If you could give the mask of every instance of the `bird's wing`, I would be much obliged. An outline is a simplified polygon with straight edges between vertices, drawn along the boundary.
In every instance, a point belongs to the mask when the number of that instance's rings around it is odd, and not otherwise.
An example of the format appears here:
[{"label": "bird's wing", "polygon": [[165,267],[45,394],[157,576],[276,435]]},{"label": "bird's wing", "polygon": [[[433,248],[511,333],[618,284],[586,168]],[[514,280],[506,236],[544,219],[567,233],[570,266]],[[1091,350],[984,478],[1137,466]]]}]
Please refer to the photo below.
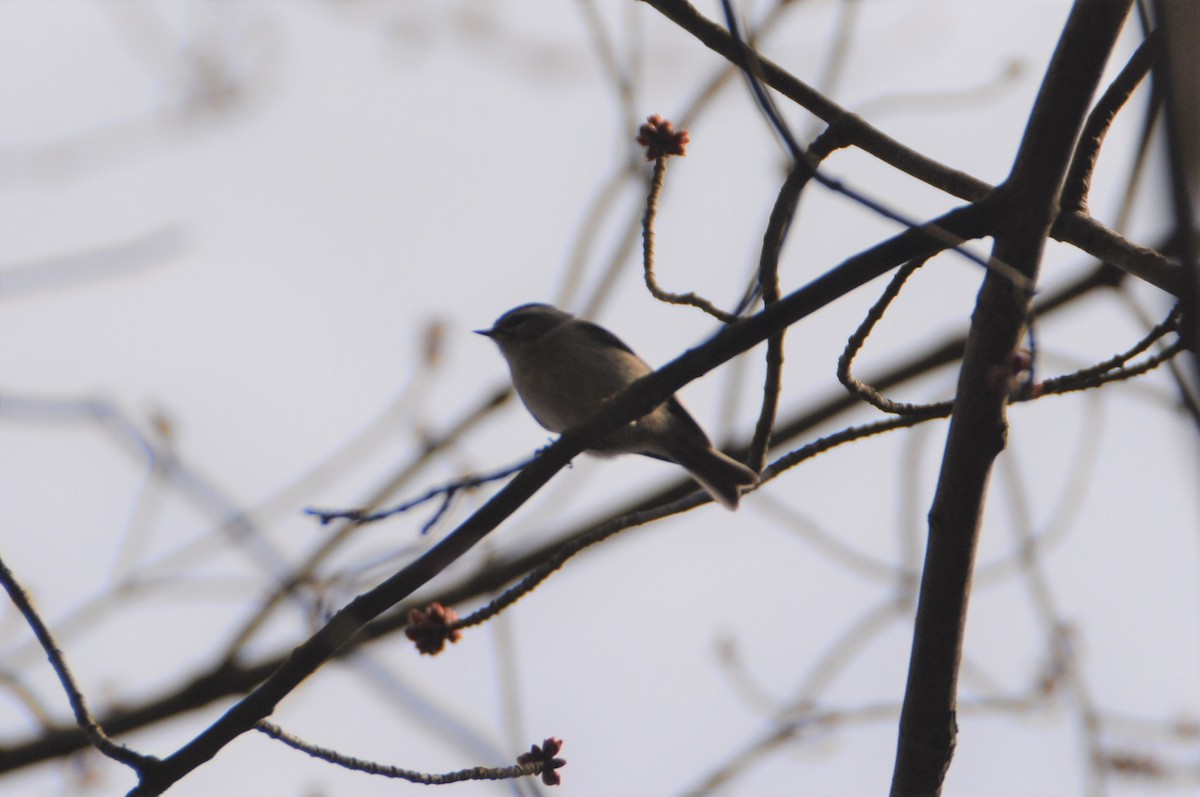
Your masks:
[{"label": "bird's wing", "polygon": [[669,414],[698,441],[703,440],[706,446],[710,445],[707,435],[699,425],[682,405],[675,396],[671,396],[665,404]]},{"label": "bird's wing", "polygon": [[635,356],[637,356],[631,348],[610,331],[600,326],[590,322],[581,320],[577,322],[577,328],[597,342],[604,345],[618,348]]}]

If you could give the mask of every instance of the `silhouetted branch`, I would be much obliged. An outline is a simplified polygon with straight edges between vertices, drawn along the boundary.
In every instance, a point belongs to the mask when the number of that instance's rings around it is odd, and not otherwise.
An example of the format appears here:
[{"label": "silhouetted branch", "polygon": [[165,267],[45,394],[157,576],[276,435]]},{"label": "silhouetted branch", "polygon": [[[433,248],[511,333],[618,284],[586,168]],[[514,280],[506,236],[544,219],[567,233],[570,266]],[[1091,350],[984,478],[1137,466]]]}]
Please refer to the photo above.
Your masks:
[{"label": "silhouetted branch", "polygon": [[[938,485],[929,516],[929,533],[892,785],[892,795],[938,795],[955,746],[957,683],[973,564],[988,480],[994,459],[1005,446],[1007,430],[1005,411],[1009,396],[1007,380],[997,385],[997,369],[1008,369],[1028,316],[1028,299],[1014,293],[1011,283],[988,271],[976,305],[960,375]],[[1105,65],[1131,2],[1083,1],[1075,4],[1047,71],[1009,178],[996,192],[1005,210],[997,216],[995,253],[1034,283],[1074,146]]]},{"label": "silhouetted branch", "polygon": [[65,691],[75,716],[77,725],[92,746],[106,756],[139,771],[152,762],[152,758],[143,755],[113,741],[95,719],[89,710],[84,696],[73,676],[60,649],[26,593],[2,559],[0,559],[0,581],[38,640]]},{"label": "silhouetted branch", "polygon": [[[562,744],[552,745],[553,753],[536,757],[528,762],[506,767],[477,767],[446,773],[426,773],[364,760],[311,744],[266,721],[255,724],[255,730],[292,748],[324,761],[353,771],[426,785],[443,785],[472,780],[503,780],[554,773],[552,777],[556,782],[558,777],[554,771],[567,763],[555,757]],[[541,751],[540,747],[535,745],[534,749]]]}]

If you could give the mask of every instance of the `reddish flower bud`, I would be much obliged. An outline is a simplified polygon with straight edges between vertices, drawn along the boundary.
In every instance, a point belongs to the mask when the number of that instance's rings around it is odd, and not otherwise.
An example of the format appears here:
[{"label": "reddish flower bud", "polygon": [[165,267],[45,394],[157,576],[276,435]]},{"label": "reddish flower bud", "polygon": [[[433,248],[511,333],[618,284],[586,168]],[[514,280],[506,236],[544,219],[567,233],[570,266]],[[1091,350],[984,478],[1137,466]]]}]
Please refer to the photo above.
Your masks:
[{"label": "reddish flower bud", "polygon": [[689,133],[685,130],[676,131],[671,122],[656,114],[648,117],[647,122],[640,127],[636,139],[638,143],[646,147],[646,161],[652,161],[671,156],[684,156],[686,147],[690,140]]},{"label": "reddish flower bud", "polygon": [[408,616],[408,626],[405,631],[406,636],[415,643],[417,648],[422,654],[435,655],[443,649],[447,640],[455,644],[462,636],[461,631],[450,627],[459,619],[457,614],[453,609],[445,607],[437,601],[429,605],[425,610],[411,609]]}]

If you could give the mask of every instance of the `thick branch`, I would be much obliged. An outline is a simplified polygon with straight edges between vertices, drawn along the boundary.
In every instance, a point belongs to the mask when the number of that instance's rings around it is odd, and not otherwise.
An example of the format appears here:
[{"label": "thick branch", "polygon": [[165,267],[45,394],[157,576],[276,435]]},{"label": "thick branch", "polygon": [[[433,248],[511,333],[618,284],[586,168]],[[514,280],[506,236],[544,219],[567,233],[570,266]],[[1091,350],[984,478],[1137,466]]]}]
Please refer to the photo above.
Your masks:
[{"label": "thick branch", "polygon": [[[953,754],[956,737],[956,690],[973,564],[991,466],[1006,443],[1009,364],[1027,321],[1028,298],[1016,292],[1008,281],[989,270],[977,301],[962,367],[939,480],[929,518],[929,536],[920,591],[907,687],[901,716],[897,756],[892,785],[892,795],[938,795]],[[1079,0],[1072,11],[1044,79],[1010,177],[994,195],[1002,210],[996,220],[994,255],[1036,282],[1043,249],[1057,210],[1059,196],[1074,147],[1104,67],[1130,5],[1130,0]]]}]

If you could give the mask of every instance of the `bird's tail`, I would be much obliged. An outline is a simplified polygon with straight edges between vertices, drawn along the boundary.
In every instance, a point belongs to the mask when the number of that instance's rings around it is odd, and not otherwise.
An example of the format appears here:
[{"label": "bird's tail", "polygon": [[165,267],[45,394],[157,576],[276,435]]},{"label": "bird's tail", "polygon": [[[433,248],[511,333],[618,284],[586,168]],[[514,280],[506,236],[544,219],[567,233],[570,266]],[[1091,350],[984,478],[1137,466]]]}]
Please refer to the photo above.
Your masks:
[{"label": "bird's tail", "polygon": [[757,474],[747,466],[712,448],[702,449],[697,448],[682,452],[672,452],[672,458],[680,465],[687,469],[693,478],[720,504],[730,510],[736,510],[740,499],[740,487],[756,485],[759,480]]}]

